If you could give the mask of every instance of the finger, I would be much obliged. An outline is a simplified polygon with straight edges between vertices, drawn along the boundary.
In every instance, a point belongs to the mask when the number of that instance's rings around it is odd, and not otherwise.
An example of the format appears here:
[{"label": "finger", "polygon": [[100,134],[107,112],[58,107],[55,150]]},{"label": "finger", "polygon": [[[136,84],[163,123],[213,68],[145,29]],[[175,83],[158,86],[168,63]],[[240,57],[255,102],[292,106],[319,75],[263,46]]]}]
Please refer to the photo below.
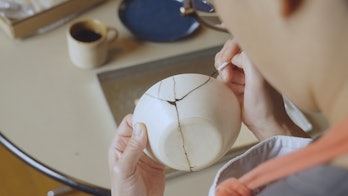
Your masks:
[{"label": "finger", "polygon": [[228,40],[225,44],[222,51],[221,56],[221,60],[225,62],[230,62],[233,56],[236,54],[240,53],[240,49],[236,41],[234,40]]},{"label": "finger", "polygon": [[235,84],[244,85],[245,83],[245,77],[243,69],[240,68],[236,66],[230,66],[221,71],[220,75],[224,82],[227,83],[231,83]]},{"label": "finger", "polygon": [[114,161],[118,161],[119,158],[124,151],[127,145],[127,141],[131,136],[133,131],[132,130],[131,124],[132,122],[132,115],[130,114],[126,116],[125,116],[116,131],[116,133],[113,139],[109,148],[109,158],[110,164],[116,162]]},{"label": "finger", "polygon": [[230,84],[228,86],[234,93],[234,94],[238,96],[238,95],[242,95],[244,94],[244,90],[245,86],[244,85]]},{"label": "finger", "polygon": [[238,57],[233,60],[237,62],[234,62],[240,64],[243,69],[245,73],[245,79],[247,84],[263,84],[262,80],[263,81],[264,81],[263,77],[253,64],[251,62],[247,55],[243,52],[242,52],[239,57]]},{"label": "finger", "polygon": [[232,58],[240,52],[240,49],[237,43],[233,40],[227,40],[220,52],[215,56],[215,66],[218,71],[219,71],[220,75],[220,76],[226,83],[231,82],[233,78],[234,68],[235,67],[231,62]]},{"label": "finger", "polygon": [[132,126],[133,122],[133,115],[131,114],[127,114],[129,115],[126,115],[120,124],[118,130],[117,135],[125,136],[129,136],[129,137],[131,136],[133,131],[131,130],[133,130]]},{"label": "finger", "polygon": [[237,54],[234,56],[233,57],[231,60],[232,64],[233,64],[240,68],[243,68],[242,58],[241,54],[245,52],[243,52],[238,54]]},{"label": "finger", "polygon": [[131,137],[133,131],[132,124],[132,120],[133,116],[130,114],[126,115],[120,124],[116,131],[116,133],[112,141],[110,148],[110,150],[115,150],[123,152],[125,148],[126,145],[124,144],[126,139]]},{"label": "finger", "polygon": [[224,69],[229,65],[229,62],[224,62],[215,69],[220,72]]},{"label": "finger", "polygon": [[140,158],[143,153],[144,148],[146,147],[147,139],[147,131],[145,125],[142,123],[137,123],[134,128],[134,130],[132,136],[129,141],[125,150],[119,162],[120,169],[124,172],[121,172],[125,175],[125,177],[129,176],[133,174],[136,168],[138,162]]},{"label": "finger", "polygon": [[222,65],[228,65],[225,63],[230,63],[233,56],[241,51],[237,43],[233,40],[227,40],[224,45],[222,49],[216,54],[215,58],[215,62],[214,64],[217,71],[220,66],[220,70],[222,70]]}]

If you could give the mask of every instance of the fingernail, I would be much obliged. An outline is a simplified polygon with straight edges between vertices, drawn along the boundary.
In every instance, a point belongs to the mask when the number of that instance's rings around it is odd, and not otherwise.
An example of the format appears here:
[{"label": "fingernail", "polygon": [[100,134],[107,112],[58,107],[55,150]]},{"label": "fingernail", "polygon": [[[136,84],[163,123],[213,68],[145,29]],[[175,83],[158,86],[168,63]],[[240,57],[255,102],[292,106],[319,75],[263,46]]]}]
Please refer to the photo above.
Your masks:
[{"label": "fingernail", "polygon": [[143,132],[141,125],[138,123],[136,123],[134,127],[133,134],[135,137],[135,139],[140,140],[142,138],[144,130]]},{"label": "fingernail", "polygon": [[241,61],[240,54],[238,54],[234,56],[231,61],[233,64],[239,67],[241,66]]},{"label": "fingernail", "polygon": [[229,63],[227,62],[225,62],[221,64],[217,69],[220,73]]}]

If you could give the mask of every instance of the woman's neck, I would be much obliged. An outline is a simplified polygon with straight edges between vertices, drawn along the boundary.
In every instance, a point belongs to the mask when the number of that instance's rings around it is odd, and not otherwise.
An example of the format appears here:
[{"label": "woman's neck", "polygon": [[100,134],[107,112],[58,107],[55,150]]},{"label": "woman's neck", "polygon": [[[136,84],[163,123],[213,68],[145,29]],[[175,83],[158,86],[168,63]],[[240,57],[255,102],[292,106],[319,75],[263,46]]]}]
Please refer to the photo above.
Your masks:
[{"label": "woman's neck", "polygon": [[[315,101],[321,113],[326,117],[329,122],[330,126],[332,126],[342,121],[348,117],[348,80],[347,76],[348,72],[348,57],[344,54],[345,52],[340,51],[341,54],[336,56],[334,61],[327,61],[326,59],[322,59],[323,64],[321,65],[317,65],[317,77],[312,81],[314,82],[312,94]],[[327,65],[323,65],[324,63]]]},{"label": "woman's neck", "polygon": [[331,102],[331,103],[328,104],[329,106],[330,107],[324,110],[323,111],[324,115],[327,116],[328,120],[332,126],[333,125],[339,123],[345,119],[348,118],[348,77],[343,85],[342,83],[342,87],[338,89],[340,91],[338,92],[331,97],[333,98]]},{"label": "woman's neck", "polygon": [[[322,96],[327,98],[322,99],[321,103],[317,103],[320,105],[320,109],[321,111],[328,120],[331,126],[341,122],[342,121],[347,118],[348,118],[348,78],[344,78],[342,83],[336,82],[333,84],[337,86],[333,86],[326,88],[322,88],[321,90],[321,94],[325,94]],[[337,77],[335,81],[339,80]],[[347,74],[348,70],[344,73]]]},{"label": "woman's neck", "polygon": [[[347,76],[348,70],[348,66],[346,65],[348,62],[348,57],[339,58],[337,57],[335,62],[330,62],[332,66],[326,64],[317,65],[317,77],[313,77],[313,83],[317,85],[313,85],[313,97],[319,109],[327,119],[331,127],[336,125],[344,120],[348,118],[348,80]],[[343,168],[348,169],[348,154],[343,155],[333,159],[330,164],[334,166]]]}]

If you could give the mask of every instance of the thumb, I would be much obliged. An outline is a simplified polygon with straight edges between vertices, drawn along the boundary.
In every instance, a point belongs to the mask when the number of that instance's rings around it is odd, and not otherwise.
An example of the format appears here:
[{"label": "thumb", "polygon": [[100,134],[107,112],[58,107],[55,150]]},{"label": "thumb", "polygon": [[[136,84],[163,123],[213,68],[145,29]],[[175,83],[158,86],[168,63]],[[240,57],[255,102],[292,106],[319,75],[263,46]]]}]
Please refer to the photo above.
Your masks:
[{"label": "thumb", "polygon": [[232,59],[231,60],[232,64],[236,65],[236,66],[245,70],[249,70],[252,69],[252,66],[248,56],[244,53],[246,52],[241,52],[241,53],[234,55]]},{"label": "thumb", "polygon": [[243,66],[241,53],[237,53],[239,54],[235,54],[231,60],[231,63],[238,67],[243,69]]},{"label": "thumb", "polygon": [[119,161],[122,162],[123,170],[126,171],[125,173],[131,174],[135,169],[140,158],[143,153],[143,151],[146,146],[147,140],[147,136],[146,132],[147,132],[145,124],[141,123],[136,123],[131,137],[123,154],[122,158],[123,159]]},{"label": "thumb", "polygon": [[244,51],[239,54],[235,55],[231,61],[234,64],[239,67],[243,69],[245,74],[246,84],[258,82],[262,81],[263,79],[262,75],[260,73],[252,63],[249,58]]}]

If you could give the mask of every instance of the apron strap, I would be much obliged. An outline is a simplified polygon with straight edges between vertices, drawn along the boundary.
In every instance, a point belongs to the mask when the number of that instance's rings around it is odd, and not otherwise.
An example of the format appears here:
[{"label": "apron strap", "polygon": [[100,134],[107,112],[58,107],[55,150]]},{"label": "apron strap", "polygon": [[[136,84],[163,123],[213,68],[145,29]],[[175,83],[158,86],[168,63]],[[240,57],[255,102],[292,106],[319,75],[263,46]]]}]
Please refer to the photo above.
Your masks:
[{"label": "apron strap", "polygon": [[253,190],[292,174],[329,161],[348,152],[348,118],[345,121],[333,127],[317,140],[304,148],[284,156],[274,158],[258,166],[238,179],[232,178],[226,180],[219,185],[216,190],[216,196],[233,195],[251,195],[252,191]]}]

